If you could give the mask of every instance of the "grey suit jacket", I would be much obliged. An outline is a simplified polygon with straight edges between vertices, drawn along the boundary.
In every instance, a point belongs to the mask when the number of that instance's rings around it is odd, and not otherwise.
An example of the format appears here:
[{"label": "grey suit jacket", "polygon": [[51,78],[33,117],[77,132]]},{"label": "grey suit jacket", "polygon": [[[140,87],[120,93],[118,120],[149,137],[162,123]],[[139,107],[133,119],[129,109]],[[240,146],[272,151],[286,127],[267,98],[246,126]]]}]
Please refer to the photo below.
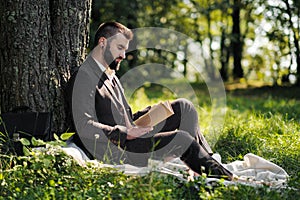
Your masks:
[{"label": "grey suit jacket", "polygon": [[74,124],[76,129],[76,133],[79,137],[86,150],[97,159],[102,160],[107,163],[117,163],[126,161],[127,158],[124,150],[127,134],[127,130],[125,120],[129,120],[130,123],[148,110],[146,109],[133,115],[130,107],[127,102],[123,92],[123,88],[116,77],[118,86],[121,91],[120,97],[115,93],[107,76],[99,67],[93,58],[90,55],[81,66],[78,71],[73,85],[72,100],[72,112]]}]

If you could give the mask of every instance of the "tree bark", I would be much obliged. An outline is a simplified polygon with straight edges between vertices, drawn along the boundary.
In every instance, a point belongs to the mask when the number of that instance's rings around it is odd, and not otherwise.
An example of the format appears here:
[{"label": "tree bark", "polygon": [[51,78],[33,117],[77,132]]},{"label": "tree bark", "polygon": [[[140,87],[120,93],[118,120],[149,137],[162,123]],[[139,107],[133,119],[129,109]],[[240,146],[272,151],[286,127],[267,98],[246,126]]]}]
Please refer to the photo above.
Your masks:
[{"label": "tree bark", "polygon": [[21,0],[0,0],[1,5],[0,12],[0,39],[1,43],[0,50],[0,68],[1,77],[0,81],[1,99],[0,113],[6,112],[17,106],[27,105],[34,111],[51,111],[53,114],[53,124],[52,131],[61,132],[66,129],[63,87],[70,76],[71,70],[80,65],[84,59],[88,40],[88,29],[90,14],[91,0],[78,1],[74,0],[29,0],[25,1]]},{"label": "tree bark", "polygon": [[234,0],[233,10],[232,15],[233,24],[231,41],[231,45],[233,57],[234,58],[233,77],[234,79],[238,78],[242,78],[244,75],[244,74],[241,63],[242,58],[243,42],[241,40],[240,21],[240,12],[241,0]]},{"label": "tree bark", "polygon": [[[290,49],[291,55],[292,58],[293,56],[293,51],[296,58],[297,70],[297,81],[296,83],[299,87],[300,83],[300,54],[299,37],[299,33],[297,33],[297,29],[293,27],[293,23],[292,20],[293,14],[292,9],[288,1],[286,0],[282,1],[285,3],[286,7],[286,13],[287,13],[289,17],[288,20],[291,31],[291,32],[293,35],[293,42],[290,41],[290,43],[293,43],[295,50]],[[298,8],[298,20],[299,18],[299,12],[300,8]],[[293,62],[293,59],[291,59],[291,66]]]},{"label": "tree bark", "polygon": [[229,76],[228,75],[228,66],[229,58],[230,52],[229,54],[229,49],[226,44],[226,34],[224,28],[222,28],[222,33],[220,43],[220,55],[221,65],[220,74],[224,82],[228,81]]}]

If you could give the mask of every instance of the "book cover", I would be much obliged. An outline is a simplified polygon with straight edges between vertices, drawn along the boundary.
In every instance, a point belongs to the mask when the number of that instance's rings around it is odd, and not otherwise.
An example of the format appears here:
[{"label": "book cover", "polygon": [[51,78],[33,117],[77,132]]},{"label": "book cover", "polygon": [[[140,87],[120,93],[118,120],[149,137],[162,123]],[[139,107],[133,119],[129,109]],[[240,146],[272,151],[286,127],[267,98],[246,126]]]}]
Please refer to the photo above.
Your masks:
[{"label": "book cover", "polygon": [[171,106],[169,101],[164,101],[166,102],[161,102],[152,106],[150,110],[145,114],[140,117],[136,120],[133,122],[138,126],[154,126],[161,122],[169,117],[174,114],[174,112]]}]

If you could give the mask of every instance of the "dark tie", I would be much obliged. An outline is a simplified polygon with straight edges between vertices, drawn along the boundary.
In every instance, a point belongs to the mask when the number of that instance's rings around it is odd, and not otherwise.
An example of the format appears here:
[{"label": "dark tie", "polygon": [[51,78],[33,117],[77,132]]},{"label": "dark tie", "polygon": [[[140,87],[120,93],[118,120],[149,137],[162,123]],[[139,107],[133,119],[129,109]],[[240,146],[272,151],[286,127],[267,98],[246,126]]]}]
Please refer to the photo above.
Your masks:
[{"label": "dark tie", "polygon": [[112,81],[112,86],[115,93],[118,99],[121,100],[121,93],[118,86],[117,82],[115,78],[113,78]]},{"label": "dark tie", "polygon": [[112,81],[112,86],[115,93],[117,97],[121,103],[123,107],[125,122],[126,120],[126,124],[132,124],[129,119],[128,114],[126,111],[126,107],[125,109],[123,99],[121,93],[122,93],[118,84],[115,78],[113,78]]}]

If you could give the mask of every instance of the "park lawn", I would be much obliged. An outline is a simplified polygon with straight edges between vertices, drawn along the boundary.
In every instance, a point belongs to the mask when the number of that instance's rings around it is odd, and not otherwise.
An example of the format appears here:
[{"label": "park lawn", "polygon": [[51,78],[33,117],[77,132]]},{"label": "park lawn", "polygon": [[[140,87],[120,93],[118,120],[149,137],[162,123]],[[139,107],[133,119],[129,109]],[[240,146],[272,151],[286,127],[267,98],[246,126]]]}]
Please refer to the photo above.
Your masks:
[{"label": "park lawn", "polygon": [[[239,160],[247,153],[253,153],[269,160],[284,168],[290,176],[287,188],[283,189],[273,189],[267,186],[261,187],[239,186],[225,186],[221,184],[213,188],[204,184],[204,180],[201,176],[193,182],[184,182],[173,177],[154,173],[144,176],[128,176],[110,169],[98,169],[91,166],[83,167],[79,166],[70,158],[61,153],[55,146],[49,144],[49,151],[30,153],[33,155],[21,157],[1,156],[0,171],[0,199],[148,199],[250,199],[300,199],[300,99],[295,93],[299,88],[276,88],[272,91],[269,87],[253,90],[245,89],[226,92],[226,113],[224,117],[224,123],[222,127],[214,130],[213,136],[210,135],[210,127],[213,120],[211,116],[211,105],[208,93],[203,85],[195,84],[193,86],[199,102],[196,106],[199,112],[200,125],[204,134],[213,145],[214,151],[221,153],[223,163]],[[152,87],[148,86],[139,90],[129,99],[134,111],[155,103],[168,99],[174,99],[178,97],[168,90],[158,86]]]}]

